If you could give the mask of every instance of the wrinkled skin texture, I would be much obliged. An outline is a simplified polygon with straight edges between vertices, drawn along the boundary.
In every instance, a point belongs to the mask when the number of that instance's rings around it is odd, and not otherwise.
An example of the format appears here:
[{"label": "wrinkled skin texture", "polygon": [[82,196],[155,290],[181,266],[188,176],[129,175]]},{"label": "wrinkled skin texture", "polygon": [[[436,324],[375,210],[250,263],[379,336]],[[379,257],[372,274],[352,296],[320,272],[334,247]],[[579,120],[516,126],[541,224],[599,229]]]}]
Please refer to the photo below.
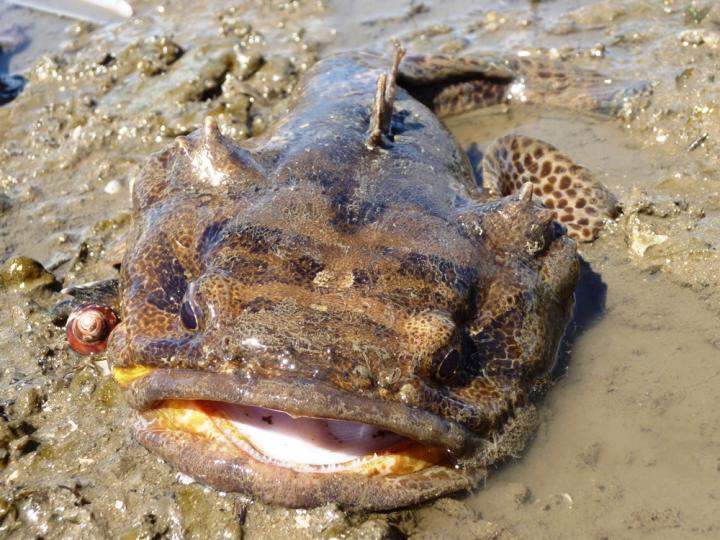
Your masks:
[{"label": "wrinkled skin texture", "polygon": [[[367,144],[378,78],[387,71],[389,60],[369,55],[343,55],[324,60],[306,75],[285,118],[266,135],[239,146],[221,136],[213,122],[152,157],[133,187],[133,224],[121,273],[121,323],[111,335],[108,354],[114,368],[149,367],[154,371],[127,384],[127,398],[148,419],[162,399],[206,399],[261,406],[303,416],[335,418],[373,424],[420,442],[448,449],[446,462],[409,475],[373,477],[344,474],[298,473],[225,451],[185,433],[137,428],[137,439],[184,471],[220,489],[247,492],[266,501],[293,506],[314,506],[331,500],[352,508],[394,508],[478,485],[497,455],[487,452],[488,444],[507,433],[513,418],[530,408],[532,397],[544,387],[571,310],[578,271],[575,245],[528,188],[494,201],[475,184],[467,158],[431,109],[456,111],[459,89],[448,82],[445,65],[422,72],[422,60],[410,59],[400,71],[390,128],[378,145]],[[484,63],[469,92],[484,95],[474,106],[505,100],[513,74],[506,67]],[[586,189],[602,212],[610,214],[615,200],[592,180],[579,176],[577,188]],[[523,138],[507,140],[506,158],[512,143],[522,151]],[[512,175],[489,180],[496,185],[520,177]],[[587,94],[580,94],[578,109],[587,106]],[[542,177],[527,179],[540,189]],[[543,154],[528,143],[537,160]],[[502,147],[491,164],[501,162]]]}]

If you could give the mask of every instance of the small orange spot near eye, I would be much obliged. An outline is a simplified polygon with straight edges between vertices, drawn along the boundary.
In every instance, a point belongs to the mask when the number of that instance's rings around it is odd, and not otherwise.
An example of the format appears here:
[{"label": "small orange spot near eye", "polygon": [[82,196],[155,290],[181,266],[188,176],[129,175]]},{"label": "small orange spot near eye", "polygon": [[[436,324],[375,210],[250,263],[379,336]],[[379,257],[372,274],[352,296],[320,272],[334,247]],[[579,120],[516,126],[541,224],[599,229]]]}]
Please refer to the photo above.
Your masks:
[{"label": "small orange spot near eye", "polygon": [[121,387],[126,387],[133,381],[146,375],[152,372],[156,368],[152,368],[143,366],[135,366],[127,368],[121,367],[112,367],[112,374],[114,378]]}]

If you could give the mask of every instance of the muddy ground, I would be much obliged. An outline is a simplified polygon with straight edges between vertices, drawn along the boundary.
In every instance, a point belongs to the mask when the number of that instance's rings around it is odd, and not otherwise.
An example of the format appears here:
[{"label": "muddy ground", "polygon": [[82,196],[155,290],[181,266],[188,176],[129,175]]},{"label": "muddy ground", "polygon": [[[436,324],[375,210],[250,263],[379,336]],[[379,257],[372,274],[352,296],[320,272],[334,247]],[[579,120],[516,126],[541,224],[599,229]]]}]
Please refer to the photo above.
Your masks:
[{"label": "muddy ground", "polygon": [[[403,538],[718,538],[720,527],[720,418],[715,401],[720,383],[720,117],[719,98],[720,8],[713,2],[630,0],[601,1],[397,2],[198,2],[171,0],[162,4],[134,1],[137,18],[105,28],[42,17],[0,3],[0,34],[20,23],[34,40],[7,63],[13,71],[27,70],[28,88],[18,99],[0,109],[0,395],[0,538]],[[70,355],[50,309],[60,298],[58,287],[113,275],[109,257],[126,227],[130,183],[149,154],[197,127],[206,114],[217,115],[224,133],[239,140],[262,132],[283,109],[284,100],[303,71],[324,54],[361,47],[388,48],[390,39],[398,37],[409,50],[468,54],[497,51],[555,58],[600,70],[612,78],[653,80],[653,98],[613,119],[531,107],[498,107],[452,119],[449,124],[464,145],[484,145],[503,132],[516,131],[546,139],[595,172],[621,199],[625,213],[593,244],[581,249],[592,270],[582,291],[597,311],[577,322],[565,369],[542,407],[543,423],[527,452],[492,475],[485,489],[402,512],[351,516],[331,506],[309,511],[272,508],[195,484],[138,446],[129,436],[127,404],[101,364]]]}]

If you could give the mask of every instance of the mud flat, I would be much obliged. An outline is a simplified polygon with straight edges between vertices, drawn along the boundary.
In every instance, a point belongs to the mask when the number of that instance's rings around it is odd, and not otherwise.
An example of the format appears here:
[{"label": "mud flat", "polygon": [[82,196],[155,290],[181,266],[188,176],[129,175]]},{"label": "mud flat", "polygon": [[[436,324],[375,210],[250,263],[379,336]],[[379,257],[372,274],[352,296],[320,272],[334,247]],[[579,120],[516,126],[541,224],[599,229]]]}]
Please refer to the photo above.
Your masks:
[{"label": "mud flat", "polygon": [[[487,3],[478,8],[466,2],[280,2],[196,3],[180,0],[158,6],[136,1],[137,18],[106,29],[70,23],[65,47],[38,58],[26,74],[30,82],[24,94],[0,110],[0,497],[0,538],[93,538],[269,538],[716,538],[720,532],[720,415],[714,406],[720,377],[720,121],[717,56],[720,51],[720,9],[711,2],[642,1]],[[279,114],[299,75],[319,58],[334,51],[360,47],[385,48],[394,36],[411,50],[467,54],[498,51],[557,58],[600,70],[613,78],[653,80],[653,98],[614,120],[530,107],[496,108],[453,119],[449,125],[465,145],[483,145],[499,134],[514,131],[546,139],[595,172],[620,198],[626,211],[583,255],[588,264],[587,298],[595,299],[593,317],[580,318],[556,385],[542,405],[542,428],[524,455],[493,473],[485,490],[390,514],[349,515],[331,505],[310,511],[273,508],[196,484],[142,449],[128,435],[129,410],[116,385],[98,364],[69,354],[51,308],[60,298],[58,287],[112,275],[111,257],[126,227],[130,184],[149,154],[198,126],[205,115],[216,114],[224,133],[239,140],[260,133]],[[3,16],[0,33],[15,22]]]}]

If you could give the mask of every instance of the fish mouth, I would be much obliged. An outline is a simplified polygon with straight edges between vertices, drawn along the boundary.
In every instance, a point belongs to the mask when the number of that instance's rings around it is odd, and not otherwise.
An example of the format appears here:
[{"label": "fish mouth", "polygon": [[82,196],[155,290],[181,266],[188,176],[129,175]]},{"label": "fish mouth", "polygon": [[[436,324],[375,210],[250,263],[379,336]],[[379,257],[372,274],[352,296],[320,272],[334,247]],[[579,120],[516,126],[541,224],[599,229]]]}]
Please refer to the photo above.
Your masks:
[{"label": "fish mouth", "polygon": [[386,509],[409,505],[455,491],[475,487],[486,470],[458,466],[458,459],[479,445],[479,437],[462,425],[429,412],[397,402],[376,400],[348,393],[326,383],[310,380],[281,378],[249,380],[226,374],[174,369],[114,368],[113,373],[140,416],[135,428],[136,439],[182,471],[221,490],[248,492],[267,502],[294,507],[312,507],[332,501],[346,507],[365,509]]},{"label": "fish mouth", "polygon": [[165,400],[143,415],[145,422],[141,429],[160,433],[166,430],[180,431],[209,440],[231,452],[235,451],[261,463],[302,473],[328,474],[345,473],[371,476],[409,474],[446,461],[448,457],[446,449],[420,443],[372,425],[326,418],[294,417],[282,411],[224,402],[199,400]]}]

